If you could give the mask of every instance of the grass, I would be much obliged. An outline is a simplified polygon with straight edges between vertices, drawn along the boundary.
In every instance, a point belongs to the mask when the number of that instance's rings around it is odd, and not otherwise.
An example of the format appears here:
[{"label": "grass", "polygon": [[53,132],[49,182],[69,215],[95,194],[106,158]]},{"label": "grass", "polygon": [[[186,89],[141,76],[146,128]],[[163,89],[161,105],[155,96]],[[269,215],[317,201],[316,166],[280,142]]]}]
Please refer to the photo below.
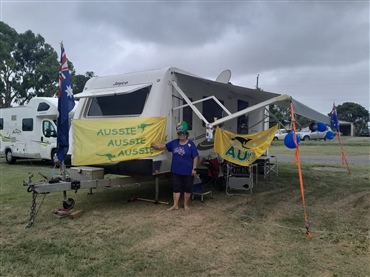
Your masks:
[{"label": "grass", "polygon": [[[37,172],[50,176],[53,170],[49,165],[40,161],[18,161],[13,165],[8,165],[0,159],[1,232],[0,276],[203,276],[370,276],[369,261],[369,213],[370,209],[369,176],[369,166],[351,166],[352,175],[341,165],[302,164],[306,204],[312,238],[306,237],[302,203],[296,164],[279,162],[279,177],[270,176],[265,182],[261,178],[250,196],[228,196],[217,188],[212,188],[214,199],[205,198],[204,204],[195,198],[188,213],[182,210],[167,212],[168,206],[136,201],[127,202],[133,196],[154,199],[154,185],[150,183],[125,185],[121,188],[95,190],[91,196],[88,191],[68,192],[68,197],[74,198],[77,209],[84,209],[84,215],[75,219],[53,217],[53,209],[61,207],[63,195],[58,193],[37,196],[37,205],[41,205],[33,227],[25,228],[28,221],[31,204],[31,195],[22,184],[30,172],[34,173],[34,181],[43,179]],[[301,156],[307,152],[311,155],[339,155],[334,142],[310,142],[300,143]],[[346,155],[365,155],[369,153],[369,141],[343,141]],[[160,184],[160,201],[171,201],[171,184],[163,180]],[[272,154],[291,152],[280,142],[274,143],[271,149]]]}]

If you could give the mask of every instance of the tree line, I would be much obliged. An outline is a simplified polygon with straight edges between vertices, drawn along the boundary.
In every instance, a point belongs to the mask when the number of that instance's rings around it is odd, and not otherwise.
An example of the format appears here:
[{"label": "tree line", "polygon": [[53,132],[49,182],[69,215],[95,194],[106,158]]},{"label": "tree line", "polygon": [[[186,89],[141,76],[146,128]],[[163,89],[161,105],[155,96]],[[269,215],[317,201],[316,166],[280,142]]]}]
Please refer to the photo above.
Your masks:
[{"label": "tree line", "polygon": [[[341,105],[336,106],[338,120],[353,123],[354,127],[354,134],[359,135],[361,128],[368,128],[369,116],[369,112],[366,108],[356,103],[350,102],[346,102]],[[290,125],[290,109],[274,105],[270,105],[269,108],[270,113],[269,120],[270,127],[278,123],[281,126],[278,128],[283,128],[287,125]],[[312,121],[311,119],[298,115],[296,115],[296,121],[298,128],[310,126],[309,125]],[[330,116],[330,114],[327,115]]]},{"label": "tree line", "polygon": [[[44,38],[39,34],[36,35],[30,30],[23,33],[18,33],[12,28],[0,20],[0,108],[10,107],[14,104],[22,105],[28,102],[32,97],[52,97],[57,95],[59,80],[59,75],[60,59],[57,53],[50,44],[46,43]],[[95,76],[94,72],[90,71],[82,75],[76,74],[72,61],[68,61],[73,92],[81,92],[85,84],[90,78]]]}]

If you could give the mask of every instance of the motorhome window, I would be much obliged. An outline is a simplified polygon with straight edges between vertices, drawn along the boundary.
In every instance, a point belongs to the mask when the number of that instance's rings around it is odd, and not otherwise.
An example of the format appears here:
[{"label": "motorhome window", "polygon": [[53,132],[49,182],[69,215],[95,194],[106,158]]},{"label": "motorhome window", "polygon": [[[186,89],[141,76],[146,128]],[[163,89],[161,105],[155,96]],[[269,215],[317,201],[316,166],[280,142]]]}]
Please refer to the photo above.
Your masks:
[{"label": "motorhome window", "polygon": [[56,137],[57,135],[57,133],[53,125],[50,121],[46,120],[44,121],[43,122],[43,133],[45,137]]},{"label": "motorhome window", "polygon": [[22,120],[22,131],[33,131],[33,118],[26,118]]},{"label": "motorhome window", "polygon": [[37,110],[38,112],[43,111],[47,111],[50,107],[50,105],[46,104],[48,103],[42,102],[40,103],[39,104]]},{"label": "motorhome window", "polygon": [[4,126],[4,122],[3,118],[0,118],[0,130],[3,130]]},{"label": "motorhome window", "polygon": [[[237,132],[242,134],[244,133],[248,133],[248,115],[242,115],[237,118]],[[248,108],[249,104],[247,101],[239,100],[237,102],[237,111],[240,111],[244,109]]]},{"label": "motorhome window", "polygon": [[88,111],[87,115],[92,117],[113,116],[129,116],[140,115],[143,111],[146,100],[149,93],[150,87],[148,87],[126,94],[113,95],[107,96],[93,97],[90,102],[91,103]]},{"label": "motorhome window", "polygon": [[[188,106],[183,108],[183,120],[187,122],[188,124],[188,129],[191,130],[192,130],[193,111],[190,106]],[[183,100],[183,104],[186,104],[186,102],[187,101]],[[192,102],[193,101],[192,98],[190,98],[188,99]]]},{"label": "motorhome window", "polygon": [[[214,122],[215,118],[219,119],[223,117],[223,110],[219,105],[217,102],[212,99],[208,99],[210,100],[203,101],[202,107],[203,115],[209,123],[210,123]],[[218,99],[222,104],[223,105],[224,105],[224,101]],[[203,121],[203,126],[205,126],[205,124]],[[205,98],[207,97],[202,97]]]}]

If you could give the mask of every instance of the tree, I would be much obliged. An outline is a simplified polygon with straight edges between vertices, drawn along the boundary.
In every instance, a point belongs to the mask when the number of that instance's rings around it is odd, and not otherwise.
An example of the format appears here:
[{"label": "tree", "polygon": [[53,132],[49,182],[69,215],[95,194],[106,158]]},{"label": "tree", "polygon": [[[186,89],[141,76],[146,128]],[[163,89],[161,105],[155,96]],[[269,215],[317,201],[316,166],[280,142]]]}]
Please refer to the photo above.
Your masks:
[{"label": "tree", "polygon": [[79,74],[74,76],[71,76],[71,80],[73,88],[73,92],[76,93],[82,92],[85,85],[88,80],[93,77],[97,77],[96,76],[93,71],[87,71],[84,76]]},{"label": "tree", "polygon": [[[19,34],[7,24],[0,22],[0,56],[1,60],[0,69],[0,90],[0,107],[9,107],[14,103],[22,104],[26,103],[32,98],[36,96],[54,96],[57,94],[59,67],[59,62],[58,55],[54,49],[47,43],[41,35],[36,35],[29,30],[22,34]],[[69,62],[69,67],[73,75],[74,71],[73,64]]]},{"label": "tree", "polygon": [[[285,108],[277,105],[270,105],[269,108],[270,115],[269,116],[269,127],[271,127],[279,123],[283,124],[285,126],[286,124],[290,122],[290,110],[289,108]],[[281,129],[283,126],[280,126]]]},{"label": "tree", "polygon": [[14,101],[19,104],[23,104],[36,96],[54,96],[57,91],[59,66],[58,60],[58,56],[54,49],[48,44],[46,44],[44,39],[40,34],[36,35],[30,30],[23,34],[19,34],[18,39],[14,53],[14,58],[16,62],[16,74],[18,82],[14,87],[16,91]]},{"label": "tree", "polygon": [[352,122],[355,128],[355,134],[359,134],[361,128],[366,128],[369,121],[369,111],[365,108],[358,104],[350,102],[346,102],[341,105],[337,105],[337,111],[338,119],[343,121]]},{"label": "tree", "polygon": [[12,98],[12,87],[16,84],[15,75],[16,72],[15,67],[15,61],[12,56],[16,43],[18,34],[14,29],[10,27],[6,24],[0,21],[0,79],[0,108],[7,107],[11,106]]}]

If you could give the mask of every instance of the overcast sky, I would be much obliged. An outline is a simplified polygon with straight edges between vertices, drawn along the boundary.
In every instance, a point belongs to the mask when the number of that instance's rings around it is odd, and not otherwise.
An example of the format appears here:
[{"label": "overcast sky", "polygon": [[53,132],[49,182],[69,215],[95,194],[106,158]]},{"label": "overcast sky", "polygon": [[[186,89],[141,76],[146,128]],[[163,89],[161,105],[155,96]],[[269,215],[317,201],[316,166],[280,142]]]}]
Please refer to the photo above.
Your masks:
[{"label": "overcast sky", "polygon": [[352,0],[344,1],[171,1],[68,1],[24,1],[0,0],[0,19],[20,33],[30,30],[36,34],[40,34],[60,55],[59,42],[63,41],[68,59],[73,63],[78,74],[83,74],[87,71],[92,71],[99,76],[147,70],[173,66],[206,78],[214,79],[225,69],[231,69],[231,83],[255,89],[259,73],[259,87],[266,91],[289,94],[299,101],[325,114],[331,111],[333,102],[338,105],[347,102],[358,103],[369,111],[369,2]]}]

